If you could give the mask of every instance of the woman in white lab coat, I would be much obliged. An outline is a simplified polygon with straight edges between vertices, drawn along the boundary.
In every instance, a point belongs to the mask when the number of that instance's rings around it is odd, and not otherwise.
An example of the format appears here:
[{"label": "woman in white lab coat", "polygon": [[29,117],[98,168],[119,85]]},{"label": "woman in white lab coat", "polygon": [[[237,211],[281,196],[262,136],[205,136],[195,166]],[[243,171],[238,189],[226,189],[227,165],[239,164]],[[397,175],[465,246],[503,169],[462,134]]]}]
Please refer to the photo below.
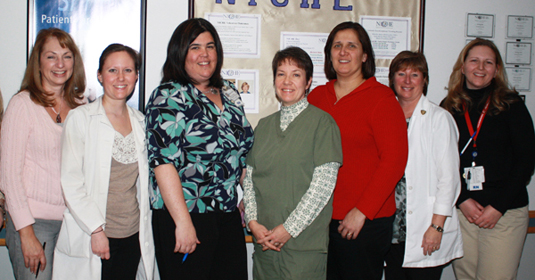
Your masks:
[{"label": "woman in white lab coat", "polygon": [[396,188],[396,218],[394,224],[393,244],[386,258],[387,266],[385,270],[386,279],[440,279],[443,267],[450,261],[463,255],[461,234],[455,204],[460,191],[460,179],[458,174],[459,158],[457,145],[458,133],[455,121],[449,113],[426,98],[427,86],[429,81],[427,63],[423,54],[409,51],[404,51],[397,55],[390,65],[389,80],[390,86],[396,94],[408,124],[409,155],[404,177],[400,181]]}]

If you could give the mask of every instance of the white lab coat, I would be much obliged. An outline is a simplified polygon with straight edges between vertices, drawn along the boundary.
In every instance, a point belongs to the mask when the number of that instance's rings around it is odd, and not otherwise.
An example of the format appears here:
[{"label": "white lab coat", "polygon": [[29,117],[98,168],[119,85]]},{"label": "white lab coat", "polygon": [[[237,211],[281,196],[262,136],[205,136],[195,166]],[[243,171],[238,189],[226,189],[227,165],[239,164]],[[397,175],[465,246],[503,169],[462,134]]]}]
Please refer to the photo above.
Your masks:
[{"label": "white lab coat", "polygon": [[[100,226],[106,223],[106,209],[111,166],[112,148],[114,141],[115,130],[107,117],[100,98],[93,103],[81,106],[71,111],[66,119],[62,137],[62,154],[61,181],[67,208],[64,213],[63,223],[60,232],[55,250],[53,279],[85,279],[90,280],[101,279],[101,259],[92,252],[91,245],[91,233]],[[135,139],[138,158],[139,177],[137,183],[137,196],[140,212],[139,233],[141,256],[140,264],[138,268],[137,279],[159,279],[156,265],[149,204],[148,161],[145,140],[145,132],[144,117],[139,111],[128,107],[128,111]]]},{"label": "white lab coat", "polygon": [[[456,124],[450,113],[429,101],[426,97],[422,95],[411,117],[408,130],[409,154],[405,172],[407,191],[407,237],[403,267],[431,267],[444,264],[453,259],[463,257],[462,238],[455,206],[460,190],[458,142],[458,132]],[[422,242],[424,234],[431,224],[433,214],[448,216],[445,223],[440,249],[427,256],[423,254]]]}]

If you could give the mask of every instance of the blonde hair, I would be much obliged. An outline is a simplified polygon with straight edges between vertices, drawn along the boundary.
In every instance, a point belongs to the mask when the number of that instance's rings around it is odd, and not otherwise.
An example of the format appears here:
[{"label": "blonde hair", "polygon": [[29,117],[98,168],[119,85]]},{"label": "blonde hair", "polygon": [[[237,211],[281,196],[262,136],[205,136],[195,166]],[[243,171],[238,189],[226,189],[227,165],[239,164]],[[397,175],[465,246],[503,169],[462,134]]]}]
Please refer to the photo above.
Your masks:
[{"label": "blonde hair", "polygon": [[491,86],[492,90],[490,96],[489,114],[496,115],[508,109],[510,104],[518,100],[518,98],[511,98],[511,94],[518,96],[518,92],[508,87],[508,81],[502,58],[498,49],[494,43],[488,40],[477,38],[466,45],[461,52],[456,62],[453,67],[453,71],[448,84],[448,94],[442,106],[451,113],[458,112],[463,113],[472,106],[472,100],[464,90],[465,80],[465,76],[462,72],[463,65],[470,51],[477,46],[484,46],[489,48],[494,52],[495,56],[497,70],[496,75],[491,82]]}]

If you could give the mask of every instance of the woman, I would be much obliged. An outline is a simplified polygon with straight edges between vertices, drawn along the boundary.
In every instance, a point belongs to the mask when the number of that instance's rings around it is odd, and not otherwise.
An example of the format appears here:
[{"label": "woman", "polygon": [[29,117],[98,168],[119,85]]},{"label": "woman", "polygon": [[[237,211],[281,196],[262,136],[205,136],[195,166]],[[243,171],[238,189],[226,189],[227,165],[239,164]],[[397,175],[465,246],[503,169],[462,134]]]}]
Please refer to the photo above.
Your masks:
[{"label": "woman", "polygon": [[375,69],[374,54],[368,34],[360,24],[352,22],[345,22],[336,26],[329,34],[325,48],[325,73],[329,81],[326,85],[318,87],[311,93],[308,99],[310,103],[331,114],[340,128],[344,161],[344,165],[340,168],[336,187],[334,193],[332,220],[330,224],[330,234],[327,275],[329,279],[381,279],[383,268],[384,258],[391,244],[393,222],[395,209],[394,188],[403,174],[407,158],[407,133],[403,113],[393,93],[389,88],[378,83],[374,77]]},{"label": "woman", "polygon": [[248,83],[247,82],[243,82],[241,86],[241,90],[240,94],[250,94],[249,89],[250,87]]},{"label": "woman", "polygon": [[64,219],[56,249],[55,260],[54,279],[72,279],[73,275],[77,275],[76,279],[136,279],[136,274],[143,279],[153,279],[155,267],[154,250],[150,220],[147,155],[144,144],[145,136],[144,116],[138,111],[127,106],[126,101],[134,89],[138,78],[139,62],[138,54],[130,47],[119,44],[111,44],[103,52],[99,60],[98,79],[104,89],[104,94],[95,102],[78,108],[69,114],[62,138],[62,185],[68,209],[64,212]]},{"label": "woman", "polygon": [[336,181],[338,169],[342,162],[342,153],[340,135],[337,125],[330,115],[308,103],[306,97],[312,81],[313,64],[307,53],[298,47],[290,47],[276,53],[272,63],[274,82],[277,98],[281,103],[281,110],[261,120],[255,130],[255,143],[247,158],[247,173],[244,183],[244,198],[247,224],[256,239],[253,271],[254,279],[325,279],[326,273],[328,234],[328,226],[332,213],[332,202],[331,197]]},{"label": "woman", "polygon": [[245,173],[245,158],[252,146],[253,131],[245,116],[243,105],[238,92],[232,83],[222,79],[220,73],[223,62],[222,44],[214,27],[207,20],[197,18],[187,20],[177,27],[169,42],[167,59],[163,67],[162,84],[154,90],[148,103],[146,112],[150,178],[153,188],[152,202],[154,235],[158,265],[162,279],[176,279],[178,274],[183,279],[247,279],[246,251],[241,216],[238,207],[237,187]]},{"label": "woman", "polygon": [[[455,258],[463,257],[462,241],[458,218],[455,208],[455,203],[460,191],[460,181],[458,176],[459,156],[457,151],[458,131],[452,116],[445,110],[429,101],[426,97],[429,80],[427,63],[424,54],[416,52],[402,51],[391,61],[389,72],[389,85],[396,95],[403,111],[408,125],[409,155],[404,177],[398,183],[396,189],[396,213],[392,245],[386,258],[385,279],[406,279],[439,280],[445,264]],[[410,214],[406,214],[409,208]]]},{"label": "woman", "polygon": [[457,279],[515,279],[522,251],[528,225],[528,196],[526,186],[534,170],[535,162],[535,135],[532,120],[528,110],[515,90],[509,88],[502,58],[496,46],[490,40],[476,39],[466,45],[461,52],[450,76],[448,95],[443,102],[443,107],[452,113],[459,130],[460,171],[463,178],[461,192],[457,204],[463,238],[464,258],[454,261],[454,269]]},{"label": "woman", "polygon": [[60,140],[63,122],[69,111],[82,103],[85,86],[85,73],[80,53],[72,38],[65,32],[59,29],[52,28],[39,31],[29,59],[20,90],[10,101],[3,120],[1,134],[1,189],[6,197],[6,207],[8,214],[8,222],[6,228],[6,241],[16,279],[35,279],[39,267],[38,279],[50,279],[52,274],[52,264],[54,249],[65,209],[60,180],[60,165],[61,157]]}]

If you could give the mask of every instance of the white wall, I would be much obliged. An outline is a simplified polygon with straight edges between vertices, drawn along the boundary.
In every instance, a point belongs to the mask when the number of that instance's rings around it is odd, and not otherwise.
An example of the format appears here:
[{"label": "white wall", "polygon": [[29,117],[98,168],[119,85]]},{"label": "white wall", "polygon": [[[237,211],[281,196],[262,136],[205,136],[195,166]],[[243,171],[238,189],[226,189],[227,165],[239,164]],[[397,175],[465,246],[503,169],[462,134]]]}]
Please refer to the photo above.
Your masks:
[{"label": "white wall", "polygon": [[[505,36],[505,15],[535,15],[535,7],[532,0],[514,0],[510,1],[494,0],[427,0],[424,48],[428,61],[430,70],[430,83],[428,96],[435,102],[440,102],[446,95],[445,88],[454,62],[465,42],[465,18],[467,12],[474,12],[496,14],[497,22],[495,40],[498,44]],[[26,48],[27,14],[26,1],[13,1],[1,0],[0,5],[0,86],[6,105],[12,95],[18,91],[26,65]],[[187,18],[188,0],[163,0],[159,1],[148,1],[147,14],[146,73],[146,85],[145,89],[147,97],[154,88],[159,84],[161,68],[165,60],[167,43],[172,33],[178,24]],[[531,279],[535,272],[535,234],[530,234],[527,239],[519,271],[519,279]],[[3,246],[0,250],[0,280],[7,280],[14,279],[6,249]],[[527,93],[526,103],[535,117],[535,98],[532,93]],[[535,183],[531,183],[530,188],[530,209],[535,209]],[[443,280],[455,279],[450,266],[444,271]],[[248,245],[249,256],[253,247]],[[503,53],[504,44],[498,46]],[[251,263],[251,258],[249,258],[249,268]]]}]

